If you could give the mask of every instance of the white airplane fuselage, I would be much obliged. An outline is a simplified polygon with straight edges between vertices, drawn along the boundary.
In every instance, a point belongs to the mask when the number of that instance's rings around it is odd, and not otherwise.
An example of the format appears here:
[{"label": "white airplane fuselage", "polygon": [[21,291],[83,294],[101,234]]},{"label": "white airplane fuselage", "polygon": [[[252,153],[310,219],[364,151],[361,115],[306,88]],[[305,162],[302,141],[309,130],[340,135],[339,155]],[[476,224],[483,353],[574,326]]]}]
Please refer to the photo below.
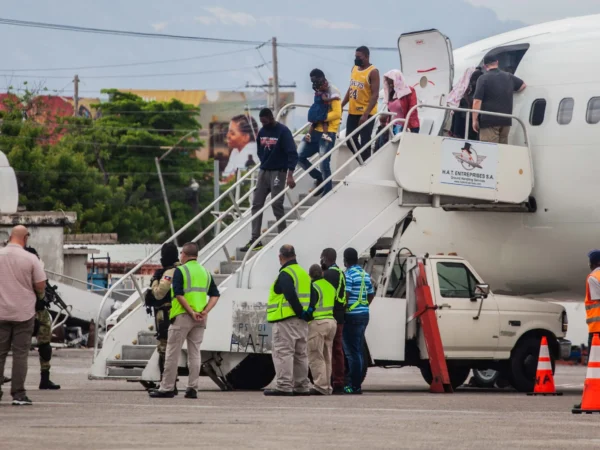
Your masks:
[{"label": "white airplane fuselage", "polygon": [[[526,44],[530,46],[514,73],[526,82],[527,88],[521,93],[515,94],[513,113],[527,125],[535,175],[535,186],[532,194],[537,202],[537,213],[452,212],[428,208],[415,210],[416,222],[411,225],[405,235],[406,246],[416,253],[456,252],[470,261],[496,292],[523,294],[541,294],[562,291],[573,292],[573,299],[582,299],[588,270],[586,254],[589,250],[600,246],[600,123],[587,123],[600,119],[600,98],[597,104],[592,98],[600,96],[600,60],[595,56],[600,45],[600,16],[589,16],[530,27],[480,41],[454,51],[456,82],[467,68],[477,66],[487,52],[497,47]],[[559,106],[564,99],[574,99],[571,123],[560,125],[557,119]],[[546,104],[543,122],[538,126],[533,126],[530,121],[533,102],[544,99]],[[524,144],[524,135],[515,120],[508,143],[519,145]],[[590,104],[592,108],[591,117],[587,117]]]}]

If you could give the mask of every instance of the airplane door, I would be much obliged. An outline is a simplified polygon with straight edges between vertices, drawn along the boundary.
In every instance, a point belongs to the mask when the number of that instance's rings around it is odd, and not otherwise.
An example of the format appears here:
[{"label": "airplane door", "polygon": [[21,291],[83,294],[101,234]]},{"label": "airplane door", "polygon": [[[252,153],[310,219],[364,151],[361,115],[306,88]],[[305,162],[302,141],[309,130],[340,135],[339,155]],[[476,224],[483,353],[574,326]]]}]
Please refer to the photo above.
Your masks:
[{"label": "airplane door", "polygon": [[[398,41],[401,69],[409,85],[415,89],[419,103],[441,106],[447,105],[445,99],[451,90],[454,76],[454,64],[451,40],[436,29],[402,34]],[[418,111],[421,124],[421,134],[438,135],[442,129],[447,111],[432,109],[422,109]]]}]

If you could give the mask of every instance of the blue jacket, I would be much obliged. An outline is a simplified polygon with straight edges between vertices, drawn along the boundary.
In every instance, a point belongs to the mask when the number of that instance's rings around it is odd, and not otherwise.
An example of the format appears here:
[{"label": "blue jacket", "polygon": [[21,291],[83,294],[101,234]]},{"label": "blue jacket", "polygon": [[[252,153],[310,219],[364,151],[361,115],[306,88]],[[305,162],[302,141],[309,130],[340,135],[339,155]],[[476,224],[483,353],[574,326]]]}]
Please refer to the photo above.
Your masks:
[{"label": "blue jacket", "polygon": [[261,162],[260,168],[263,170],[295,170],[298,160],[296,145],[291,132],[284,124],[277,123],[272,127],[262,127],[257,136],[257,148],[258,156]]}]

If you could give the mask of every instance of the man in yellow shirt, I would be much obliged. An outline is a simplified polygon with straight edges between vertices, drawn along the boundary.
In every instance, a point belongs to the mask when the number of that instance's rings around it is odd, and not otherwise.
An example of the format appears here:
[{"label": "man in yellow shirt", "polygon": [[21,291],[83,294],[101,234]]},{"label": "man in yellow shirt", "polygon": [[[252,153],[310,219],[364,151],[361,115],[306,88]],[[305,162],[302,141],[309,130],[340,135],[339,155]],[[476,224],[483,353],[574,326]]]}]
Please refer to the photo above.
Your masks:
[{"label": "man in yellow shirt", "polygon": [[[350,86],[342,103],[342,108],[349,104],[349,114],[347,119],[346,132],[346,136],[350,135],[354,131],[377,113],[377,105],[380,87],[380,77],[378,69],[370,63],[370,51],[366,46],[360,46],[355,53],[355,65],[352,70]],[[374,126],[374,121],[372,121],[358,132],[353,138],[355,148],[349,143],[349,147],[352,152],[361,150],[371,139]],[[371,155],[371,149],[369,148],[361,153],[362,159],[367,160]]]},{"label": "man in yellow shirt", "polygon": [[[300,145],[298,150],[299,156],[299,165],[306,171],[312,164],[307,160],[318,152],[321,158],[332,149],[335,144],[335,142],[341,121],[342,114],[341,97],[340,91],[334,86],[328,83],[324,73],[319,69],[315,69],[309,74],[315,91],[315,98],[325,94],[328,100],[326,104],[328,109],[326,118],[327,128],[327,133],[324,133],[323,123],[317,123],[314,128],[306,137]],[[331,176],[330,156],[320,163],[320,170],[316,169],[311,170],[309,174],[315,181],[315,186],[318,187],[323,184],[324,180]],[[325,195],[332,190],[332,180],[328,180],[319,190],[318,195]],[[324,106],[318,105],[315,102],[315,106]]]}]

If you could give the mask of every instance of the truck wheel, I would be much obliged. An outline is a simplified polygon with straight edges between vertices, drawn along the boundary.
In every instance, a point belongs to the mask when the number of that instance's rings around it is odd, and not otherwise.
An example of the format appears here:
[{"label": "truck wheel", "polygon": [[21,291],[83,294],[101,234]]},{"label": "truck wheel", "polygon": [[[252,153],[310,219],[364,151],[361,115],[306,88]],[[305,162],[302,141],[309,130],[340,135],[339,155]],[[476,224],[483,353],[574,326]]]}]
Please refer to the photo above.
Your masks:
[{"label": "truck wheel", "polygon": [[[511,385],[517,390],[521,392],[532,392],[534,388],[540,345],[540,339],[537,337],[530,337],[522,341],[513,349],[510,361],[510,369],[509,380]],[[555,369],[555,362],[554,357],[551,353],[552,372],[554,373]]]},{"label": "truck wheel", "polygon": [[[470,367],[466,366],[447,364],[448,371],[452,388],[455,390],[466,382],[467,379],[471,370]],[[430,385],[431,385],[433,378],[430,366],[429,361],[423,361],[422,365],[420,366],[420,370],[424,380]]]},{"label": "truck wheel", "polygon": [[225,376],[227,381],[235,390],[259,390],[269,385],[273,380],[275,376],[275,368],[270,354],[248,354],[248,356],[241,361],[241,363]]},{"label": "truck wheel", "polygon": [[478,369],[473,369],[473,377],[472,382],[476,387],[483,388],[491,388],[495,387],[495,383],[500,377],[500,372],[492,369],[484,369],[486,370]]}]

